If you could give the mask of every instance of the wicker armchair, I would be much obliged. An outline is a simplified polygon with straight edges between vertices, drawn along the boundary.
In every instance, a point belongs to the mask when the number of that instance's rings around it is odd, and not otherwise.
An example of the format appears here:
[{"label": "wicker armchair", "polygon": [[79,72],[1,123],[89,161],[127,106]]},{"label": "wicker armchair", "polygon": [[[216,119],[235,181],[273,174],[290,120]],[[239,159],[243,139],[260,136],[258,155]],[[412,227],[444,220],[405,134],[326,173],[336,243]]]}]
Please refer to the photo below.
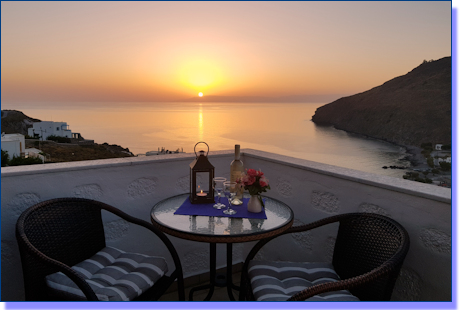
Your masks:
[{"label": "wicker armchair", "polygon": [[[243,266],[241,281],[240,300],[285,300],[294,301],[337,300],[386,301],[390,300],[393,289],[410,244],[408,232],[398,223],[387,217],[376,214],[366,213],[350,213],[330,217],[308,224],[289,228],[284,234],[303,232],[329,224],[338,222],[339,226],[334,249],[332,263],[318,263],[331,265],[329,271],[336,274],[336,280],[331,280],[329,276],[323,277],[328,279],[301,279],[302,284],[292,282],[286,288],[286,284],[290,281],[296,281],[303,276],[301,268],[310,266],[317,267],[314,263],[291,263],[291,266],[296,266],[295,274],[286,275],[288,267],[279,262],[273,263],[252,261],[256,254],[264,245],[276,237],[265,239],[258,242],[249,253]],[[276,281],[271,283],[259,283],[264,277],[270,281]],[[256,277],[247,270],[257,270]],[[267,270],[276,274],[266,275]],[[307,271],[307,278],[312,275]],[[275,278],[280,275],[281,279]],[[265,271],[265,275],[260,274]]]},{"label": "wicker armchair", "polygon": [[[157,300],[177,278],[179,300],[185,300],[184,286],[182,268],[177,252],[168,238],[148,222],[135,218],[107,204],[93,200],[77,198],[58,198],[39,203],[29,208],[21,214],[16,225],[16,237],[19,247],[22,265],[26,300],[40,301],[47,300],[51,301],[60,300],[89,300],[93,301],[102,300],[101,294],[95,294],[95,287],[101,286],[96,280],[85,278],[87,272],[76,272],[82,270],[74,266],[90,260],[93,264],[103,248],[112,251],[118,250],[123,256],[118,256],[118,262],[130,264],[136,268],[135,272],[130,273],[118,266],[110,266],[112,271],[122,273],[133,278],[117,280],[122,285],[129,284],[137,289],[135,297],[122,300]],[[175,268],[168,277],[167,265],[165,259],[161,257],[155,257],[134,253],[129,253],[106,246],[104,230],[102,219],[102,209],[110,212],[130,223],[142,226],[158,236],[167,248],[174,262]],[[73,288],[64,292],[58,290],[50,285],[49,277],[54,275],[65,278]],[[144,281],[142,290],[132,282],[135,276],[139,276]],[[97,258],[112,262],[117,260],[105,253]],[[163,269],[159,272],[157,267],[151,264],[149,260],[161,261]],[[154,281],[146,276],[152,269],[156,272]],[[125,290],[118,288],[108,287],[112,292]],[[109,281],[114,282],[113,278],[106,277]]]}]

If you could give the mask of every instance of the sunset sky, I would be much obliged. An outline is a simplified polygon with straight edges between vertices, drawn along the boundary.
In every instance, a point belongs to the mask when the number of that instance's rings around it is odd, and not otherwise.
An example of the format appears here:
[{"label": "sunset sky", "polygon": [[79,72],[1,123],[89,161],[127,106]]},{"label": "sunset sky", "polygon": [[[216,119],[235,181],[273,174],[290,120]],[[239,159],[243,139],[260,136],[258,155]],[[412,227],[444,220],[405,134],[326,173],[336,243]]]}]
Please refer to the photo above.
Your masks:
[{"label": "sunset sky", "polygon": [[335,96],[352,95],[379,85],[392,78],[405,74],[426,60],[437,59],[451,55],[451,2],[443,1],[397,2],[172,2],[7,2],[1,1],[1,71],[2,102],[29,101],[178,101],[196,97],[200,91],[206,96],[254,96],[271,97],[321,95]]}]

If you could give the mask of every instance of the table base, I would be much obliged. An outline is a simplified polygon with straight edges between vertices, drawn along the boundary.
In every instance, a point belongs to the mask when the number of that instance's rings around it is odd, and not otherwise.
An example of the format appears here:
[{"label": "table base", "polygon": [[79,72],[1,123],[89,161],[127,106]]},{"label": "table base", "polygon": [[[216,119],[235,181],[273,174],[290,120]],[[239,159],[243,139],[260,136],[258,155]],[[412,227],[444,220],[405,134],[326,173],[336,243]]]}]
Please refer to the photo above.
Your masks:
[{"label": "table base", "polygon": [[194,292],[205,289],[209,289],[208,293],[204,300],[205,301],[209,301],[213,295],[215,287],[227,287],[227,292],[230,300],[235,302],[232,289],[239,290],[239,287],[233,284],[232,279],[232,244],[227,242],[227,269],[226,274],[216,274],[216,243],[210,243],[210,283],[208,284],[192,288],[189,293],[189,300],[193,302],[193,296]]}]

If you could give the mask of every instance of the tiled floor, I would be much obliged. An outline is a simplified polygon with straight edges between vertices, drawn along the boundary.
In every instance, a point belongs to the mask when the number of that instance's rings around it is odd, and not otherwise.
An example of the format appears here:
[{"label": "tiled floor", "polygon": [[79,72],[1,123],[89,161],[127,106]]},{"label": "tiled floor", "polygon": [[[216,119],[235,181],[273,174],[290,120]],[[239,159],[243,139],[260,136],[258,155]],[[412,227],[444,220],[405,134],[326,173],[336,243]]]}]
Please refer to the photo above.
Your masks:
[{"label": "tiled floor", "polygon": [[[230,301],[228,296],[226,287],[215,287],[214,292],[210,301]],[[163,295],[158,301],[178,301],[178,295],[177,291],[173,291]],[[193,296],[193,301],[202,301],[206,297],[208,293],[208,289],[196,291]],[[185,292],[186,300],[189,301],[189,291],[194,287],[202,285],[209,283],[209,281],[206,282],[192,285],[185,288]],[[239,272],[233,274],[233,283],[238,286],[239,286],[240,279],[241,273]],[[233,295],[237,301],[239,292],[237,290],[233,290]]]}]

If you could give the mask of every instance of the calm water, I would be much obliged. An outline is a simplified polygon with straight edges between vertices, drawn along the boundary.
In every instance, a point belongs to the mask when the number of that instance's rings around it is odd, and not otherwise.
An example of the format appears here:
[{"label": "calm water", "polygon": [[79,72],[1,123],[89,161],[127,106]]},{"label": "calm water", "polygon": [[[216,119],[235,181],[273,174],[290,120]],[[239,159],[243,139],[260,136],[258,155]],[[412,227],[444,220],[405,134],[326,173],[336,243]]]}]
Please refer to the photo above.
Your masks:
[{"label": "calm water", "polygon": [[64,107],[20,105],[2,104],[2,109],[14,109],[22,111],[28,116],[42,120],[65,121],[73,132],[79,132],[85,139],[93,139],[98,143],[117,144],[128,148],[135,154],[144,154],[149,151],[156,151],[160,146],[170,150],[181,148],[186,152],[192,152],[197,141],[206,141],[212,150],[226,150],[233,149],[235,144],[240,144],[242,148],[251,148],[373,173],[402,177],[404,170],[381,169],[382,166],[399,165],[409,166],[409,162],[400,160],[405,156],[404,149],[385,142],[361,137],[328,127],[318,126],[311,122],[311,118],[317,108],[324,104],[300,103],[292,104],[232,103],[87,103],[67,105]]}]

